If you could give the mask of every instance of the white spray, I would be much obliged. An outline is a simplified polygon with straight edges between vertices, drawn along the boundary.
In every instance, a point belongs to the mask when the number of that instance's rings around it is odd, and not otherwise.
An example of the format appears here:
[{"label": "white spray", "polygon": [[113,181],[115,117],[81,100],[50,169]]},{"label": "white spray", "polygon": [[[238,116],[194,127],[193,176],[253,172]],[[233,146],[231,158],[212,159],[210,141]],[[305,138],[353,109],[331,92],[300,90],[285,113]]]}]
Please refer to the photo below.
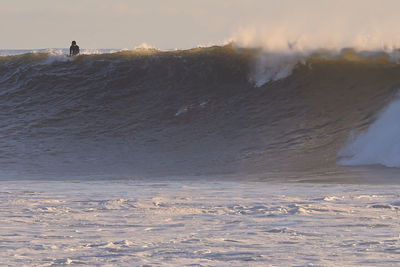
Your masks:
[{"label": "white spray", "polygon": [[[283,0],[278,2],[270,1],[267,8],[257,1],[253,2],[255,6],[252,11],[252,17],[243,18],[242,25],[233,34],[231,39],[237,46],[262,48],[262,52],[256,65],[255,70],[250,80],[257,86],[261,86],[268,82],[285,78],[291,74],[293,68],[296,64],[305,60],[308,56],[316,51],[328,51],[332,54],[340,55],[343,48],[352,48],[356,51],[382,51],[390,54],[395,52],[400,46],[400,18],[397,11],[400,6],[399,1],[391,0],[374,1],[366,0],[354,0],[350,1],[340,0],[313,0],[297,1]],[[398,56],[396,56],[391,60],[398,61]]]},{"label": "white spray", "polygon": [[379,117],[370,127],[365,133],[363,133],[353,140],[340,151],[338,155],[342,157],[339,164],[347,166],[368,165],[373,165],[377,164],[389,167],[400,167],[400,121],[399,117],[400,111],[400,97],[398,96],[382,113]]}]

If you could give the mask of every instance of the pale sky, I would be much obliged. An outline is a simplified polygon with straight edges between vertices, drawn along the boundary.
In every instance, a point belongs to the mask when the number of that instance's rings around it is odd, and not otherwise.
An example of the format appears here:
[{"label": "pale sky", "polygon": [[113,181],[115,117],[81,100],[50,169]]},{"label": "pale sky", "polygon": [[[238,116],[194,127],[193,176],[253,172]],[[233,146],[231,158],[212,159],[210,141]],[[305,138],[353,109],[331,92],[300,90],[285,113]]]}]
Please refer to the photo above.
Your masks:
[{"label": "pale sky", "polygon": [[220,44],[232,38],[245,44],[264,43],[271,47],[277,47],[288,41],[301,41],[304,46],[318,42],[322,45],[344,45],[369,42],[379,45],[383,43],[396,46],[400,43],[400,0],[394,0],[142,0],[0,0],[0,34],[1,38],[0,49],[31,49],[68,47],[73,39],[83,48],[126,48],[131,49],[144,43],[162,49],[189,48],[204,45]]}]

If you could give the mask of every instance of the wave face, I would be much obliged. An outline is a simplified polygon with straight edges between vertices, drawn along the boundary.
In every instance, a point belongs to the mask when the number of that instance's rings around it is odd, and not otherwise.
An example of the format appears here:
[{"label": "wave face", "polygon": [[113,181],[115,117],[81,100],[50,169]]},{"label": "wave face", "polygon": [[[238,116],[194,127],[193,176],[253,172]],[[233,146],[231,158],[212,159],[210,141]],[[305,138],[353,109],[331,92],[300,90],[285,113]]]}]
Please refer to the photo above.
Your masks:
[{"label": "wave face", "polygon": [[[274,59],[268,60],[269,55],[255,49],[240,49],[229,46],[202,48],[182,51],[162,52],[151,50],[85,55],[74,58],[46,53],[33,53],[0,57],[0,164],[2,178],[14,175],[24,177],[110,175],[117,178],[125,175],[138,176],[281,173],[286,172],[306,172],[312,170],[328,170],[337,166],[338,154],[351,133],[364,131],[376,120],[378,112],[394,97],[400,85],[400,67],[385,53],[364,56],[353,51],[346,51],[336,56],[318,53],[303,58],[295,57],[293,62],[275,60],[280,55],[272,55]],[[283,69],[279,67],[279,62],[284,62]]]}]

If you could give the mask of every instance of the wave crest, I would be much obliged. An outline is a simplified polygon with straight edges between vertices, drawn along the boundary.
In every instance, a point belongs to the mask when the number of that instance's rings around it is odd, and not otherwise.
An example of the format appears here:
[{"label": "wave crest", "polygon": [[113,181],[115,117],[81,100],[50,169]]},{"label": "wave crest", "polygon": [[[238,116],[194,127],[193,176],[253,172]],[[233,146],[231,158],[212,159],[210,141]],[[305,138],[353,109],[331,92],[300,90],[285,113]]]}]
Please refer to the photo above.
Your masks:
[{"label": "wave crest", "polygon": [[337,54],[325,51],[315,51],[312,55],[298,54],[291,56],[267,53],[259,49],[241,48],[233,45],[177,51],[122,51],[113,53],[82,55],[66,60],[49,52],[0,57],[0,130],[0,164],[4,173],[17,170],[30,175],[73,175],[98,174],[171,175],[221,173],[267,173],[289,170],[313,170],[335,168],[337,160],[337,152],[342,146],[351,130],[365,130],[376,118],[376,112],[389,102],[399,87],[399,65],[385,52],[359,52],[349,49]]}]

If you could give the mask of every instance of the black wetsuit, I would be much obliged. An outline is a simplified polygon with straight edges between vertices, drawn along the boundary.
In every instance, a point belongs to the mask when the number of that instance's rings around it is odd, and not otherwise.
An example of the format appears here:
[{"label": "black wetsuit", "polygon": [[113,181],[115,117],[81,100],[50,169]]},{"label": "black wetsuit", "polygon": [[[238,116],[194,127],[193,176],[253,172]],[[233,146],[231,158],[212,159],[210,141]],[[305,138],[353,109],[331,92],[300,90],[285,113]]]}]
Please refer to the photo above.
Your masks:
[{"label": "black wetsuit", "polygon": [[72,56],[78,55],[80,51],[79,46],[75,44],[76,45],[71,45],[70,48],[70,55],[74,55]]}]

